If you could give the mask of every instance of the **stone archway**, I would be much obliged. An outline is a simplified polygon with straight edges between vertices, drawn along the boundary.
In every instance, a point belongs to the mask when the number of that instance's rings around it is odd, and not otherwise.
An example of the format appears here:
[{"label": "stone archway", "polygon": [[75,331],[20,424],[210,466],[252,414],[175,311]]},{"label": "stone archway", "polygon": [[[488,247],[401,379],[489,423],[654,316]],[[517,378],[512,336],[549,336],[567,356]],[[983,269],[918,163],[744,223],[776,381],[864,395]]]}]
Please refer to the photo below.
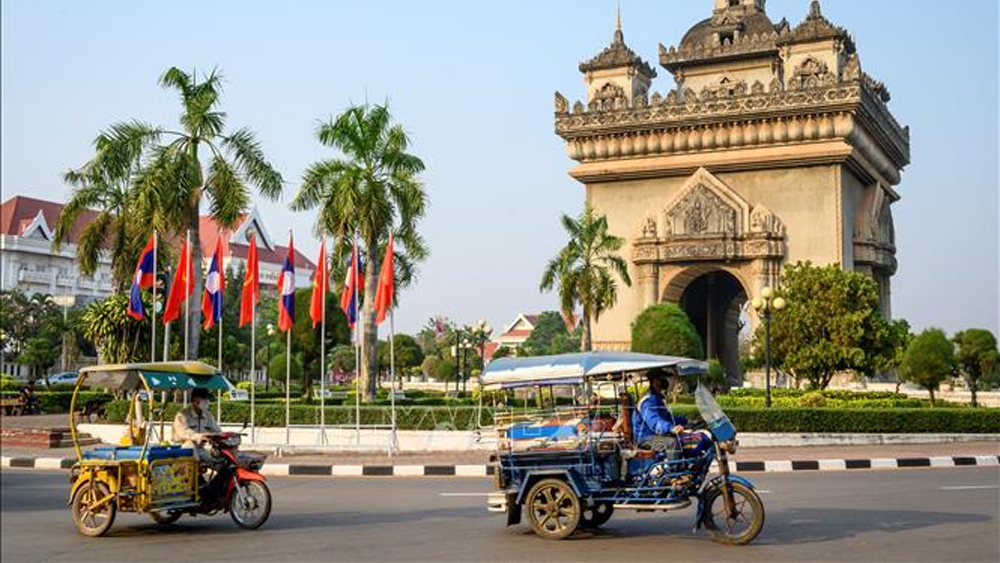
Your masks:
[{"label": "stone archway", "polygon": [[728,379],[734,383],[742,380],[742,372],[739,359],[739,334],[743,324],[741,313],[749,295],[747,287],[738,274],[725,269],[706,265],[687,269],[674,277],[664,290],[663,300],[679,305],[688,315],[698,331],[705,347],[706,358],[719,360]]}]

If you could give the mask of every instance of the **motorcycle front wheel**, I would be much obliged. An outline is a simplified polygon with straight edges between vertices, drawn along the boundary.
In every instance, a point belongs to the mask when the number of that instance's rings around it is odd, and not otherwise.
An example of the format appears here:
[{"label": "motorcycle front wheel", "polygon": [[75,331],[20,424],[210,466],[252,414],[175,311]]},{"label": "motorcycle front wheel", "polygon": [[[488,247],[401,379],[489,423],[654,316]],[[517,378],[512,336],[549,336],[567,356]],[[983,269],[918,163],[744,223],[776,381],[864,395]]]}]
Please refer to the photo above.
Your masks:
[{"label": "motorcycle front wheel", "polygon": [[230,496],[229,503],[230,514],[234,522],[243,529],[256,529],[265,523],[269,516],[271,509],[271,496],[267,485],[260,481],[246,481],[240,483]]},{"label": "motorcycle front wheel", "polygon": [[708,531],[712,540],[722,544],[735,545],[745,545],[753,541],[761,531],[764,523],[765,515],[763,503],[755,491],[737,482],[731,482],[735,508],[735,514],[729,515],[721,486],[709,492],[704,500],[705,506],[702,519],[702,523]]}]

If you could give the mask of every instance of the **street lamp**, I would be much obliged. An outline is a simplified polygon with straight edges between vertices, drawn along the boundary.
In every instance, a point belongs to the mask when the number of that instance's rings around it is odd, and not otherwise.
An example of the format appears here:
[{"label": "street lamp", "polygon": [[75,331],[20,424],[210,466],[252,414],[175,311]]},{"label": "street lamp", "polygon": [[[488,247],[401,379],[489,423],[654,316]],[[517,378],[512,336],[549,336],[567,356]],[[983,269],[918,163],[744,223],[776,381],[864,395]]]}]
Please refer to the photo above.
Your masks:
[{"label": "street lamp", "polygon": [[[472,345],[467,337],[462,339],[461,349],[464,370],[461,370],[462,386],[462,393],[467,392],[467,381],[469,374],[469,369],[468,352]],[[467,330],[467,335],[471,335],[471,330]]]},{"label": "street lamp", "polygon": [[267,353],[267,366],[265,372],[266,375],[265,380],[265,392],[269,391],[270,370],[271,352],[271,345],[273,341],[274,330],[274,326],[271,322],[266,325],[266,332],[268,336]]},{"label": "street lamp", "polygon": [[761,314],[765,329],[765,374],[766,388],[765,403],[766,407],[771,408],[770,352],[770,324],[772,312],[779,311],[785,307],[786,303],[784,299],[780,297],[776,297],[773,289],[766,285],[761,291],[761,296],[753,298],[752,303],[752,307]]}]

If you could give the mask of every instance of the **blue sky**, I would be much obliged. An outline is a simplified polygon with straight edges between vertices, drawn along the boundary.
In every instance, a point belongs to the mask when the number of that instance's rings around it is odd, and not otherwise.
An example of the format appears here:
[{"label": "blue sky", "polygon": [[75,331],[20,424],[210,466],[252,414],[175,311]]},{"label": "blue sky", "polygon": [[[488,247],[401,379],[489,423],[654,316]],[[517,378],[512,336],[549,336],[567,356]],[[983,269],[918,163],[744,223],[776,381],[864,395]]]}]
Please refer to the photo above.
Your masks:
[{"label": "blue sky", "polygon": [[[330,156],[313,138],[315,125],[353,102],[389,100],[394,113],[412,135],[415,151],[429,167],[424,177],[432,205],[422,226],[433,255],[421,268],[419,280],[403,297],[396,325],[405,332],[418,329],[431,315],[444,314],[466,323],[485,316],[498,328],[518,312],[555,308],[555,297],[537,292],[541,268],[563,241],[558,215],[579,210],[583,188],[565,174],[572,165],[552,127],[552,92],[558,89],[573,100],[584,95],[577,64],[609,44],[614,26],[614,1],[255,2],[178,0],[168,3],[88,0],[2,2],[2,197],[20,193],[61,200],[68,195],[60,174],[90,157],[96,132],[116,121],[135,118],[166,125],[176,124],[178,105],[172,94],[157,87],[158,76],[170,66],[222,69],[227,81],[224,103],[231,125],[254,128],[289,185],[284,203],[259,202],[273,234],[294,228],[297,245],[312,257],[319,246],[308,238],[315,213],[292,214],[286,206],[307,163]],[[864,68],[891,88],[893,113],[912,130],[912,160],[898,189],[904,199],[894,206],[900,272],[893,278],[893,310],[917,327],[939,326],[951,331],[974,326],[998,329],[998,21],[996,0],[967,0],[962,2],[829,0],[822,3],[825,16],[854,33]],[[711,13],[711,0],[622,1],[625,41],[645,58],[655,62],[657,43],[676,44],[686,29]],[[769,0],[766,9],[773,20],[801,21],[808,9],[808,0]],[[665,93],[673,83],[662,68],[653,88]]]}]

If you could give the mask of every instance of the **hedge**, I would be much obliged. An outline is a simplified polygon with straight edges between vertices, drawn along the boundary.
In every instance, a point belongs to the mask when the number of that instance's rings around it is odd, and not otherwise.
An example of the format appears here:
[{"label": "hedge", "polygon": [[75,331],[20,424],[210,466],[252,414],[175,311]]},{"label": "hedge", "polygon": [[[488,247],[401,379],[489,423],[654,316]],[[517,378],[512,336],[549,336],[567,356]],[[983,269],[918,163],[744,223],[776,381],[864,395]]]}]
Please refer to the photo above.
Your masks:
[{"label": "hedge", "polygon": [[[727,414],[741,432],[897,433],[1000,433],[1000,409],[959,409],[901,408],[889,409],[781,408],[762,409],[737,407],[726,409]],[[399,406],[397,410],[398,428],[412,430],[451,429],[472,430],[476,428],[477,408],[464,406],[451,407]],[[261,426],[283,426],[285,418],[285,405],[268,404],[256,406],[256,423]],[[390,408],[377,406],[361,406],[361,424],[390,424]],[[319,424],[319,407],[293,405],[290,410],[292,424]],[[249,403],[223,403],[223,422],[249,421]],[[326,423],[331,424],[354,424],[354,407],[326,407]],[[127,410],[127,401],[114,401],[107,405],[108,422],[121,422]],[[678,405],[673,409],[676,414],[698,419],[697,409],[687,405]],[[482,425],[492,425],[492,409],[483,407]],[[181,406],[176,404],[167,404],[166,417],[170,421]]]},{"label": "hedge", "polygon": [[[49,414],[68,413],[73,393],[72,391],[40,391],[36,390],[35,395],[39,402],[42,411]],[[111,394],[100,391],[81,391],[77,399],[77,410],[82,409],[88,402],[95,401],[102,403],[107,403],[115,399]],[[5,391],[3,395],[16,396],[17,393]]]}]

